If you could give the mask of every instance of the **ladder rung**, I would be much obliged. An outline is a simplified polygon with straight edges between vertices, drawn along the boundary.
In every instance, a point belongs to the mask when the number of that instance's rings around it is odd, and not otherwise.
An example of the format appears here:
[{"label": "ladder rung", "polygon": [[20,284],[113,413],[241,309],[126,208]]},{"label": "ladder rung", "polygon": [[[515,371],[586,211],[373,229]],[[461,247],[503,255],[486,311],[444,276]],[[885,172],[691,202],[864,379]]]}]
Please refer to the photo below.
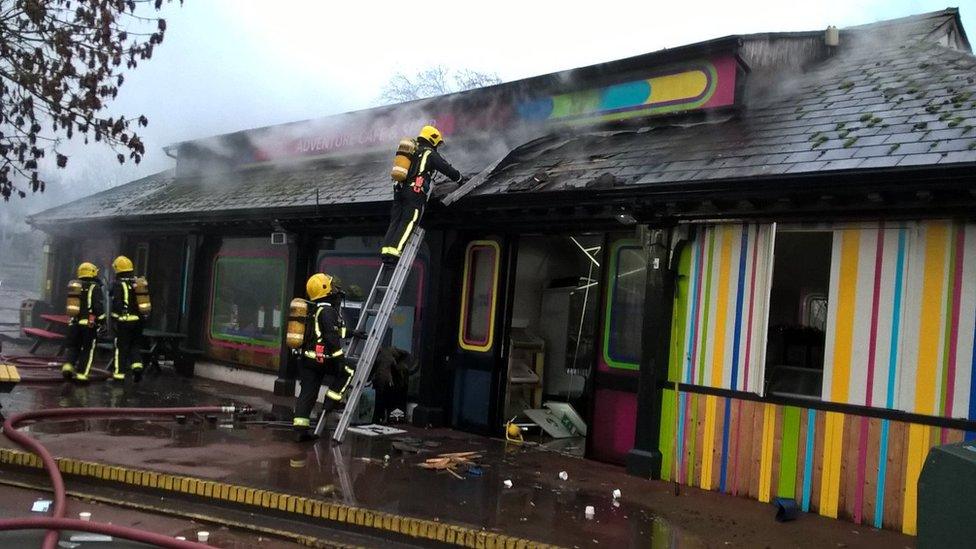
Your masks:
[{"label": "ladder rung", "polygon": [[375,314],[379,312],[379,308],[377,307],[375,308],[369,308],[365,309],[365,313],[368,314]]}]

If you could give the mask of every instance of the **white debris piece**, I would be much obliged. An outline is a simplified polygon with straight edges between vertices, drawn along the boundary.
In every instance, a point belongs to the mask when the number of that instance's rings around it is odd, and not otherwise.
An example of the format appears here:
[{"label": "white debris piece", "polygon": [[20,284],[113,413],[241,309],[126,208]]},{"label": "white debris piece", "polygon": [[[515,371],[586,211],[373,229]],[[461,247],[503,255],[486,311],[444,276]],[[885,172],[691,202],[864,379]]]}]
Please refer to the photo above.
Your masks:
[{"label": "white debris piece", "polygon": [[588,519],[593,519],[595,515],[595,510],[594,506],[586,506],[585,511],[585,517]]},{"label": "white debris piece", "polygon": [[511,488],[513,487],[513,483],[511,480],[507,479],[503,481],[503,483],[506,488]]},{"label": "white debris piece", "polygon": [[568,480],[569,477],[567,472],[565,471],[561,471],[558,475],[561,480]]}]

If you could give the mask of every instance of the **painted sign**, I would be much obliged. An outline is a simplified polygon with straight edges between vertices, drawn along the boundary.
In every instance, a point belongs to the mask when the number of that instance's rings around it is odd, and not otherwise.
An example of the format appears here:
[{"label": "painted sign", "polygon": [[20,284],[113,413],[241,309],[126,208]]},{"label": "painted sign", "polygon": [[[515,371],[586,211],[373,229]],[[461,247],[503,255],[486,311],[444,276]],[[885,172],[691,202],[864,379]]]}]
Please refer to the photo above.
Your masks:
[{"label": "painted sign", "polygon": [[470,92],[439,97],[428,100],[339,115],[322,119],[255,130],[235,136],[234,148],[246,142],[251,148],[238,159],[245,162],[259,162],[280,159],[322,156],[342,152],[359,152],[390,146],[405,136],[413,136],[424,124],[436,125],[446,137],[462,138],[483,136],[486,132],[513,132],[519,129],[537,132],[540,127],[559,125],[593,125],[622,120],[730,106],[734,104],[738,63],[732,54],[649,69],[643,77],[630,76],[601,87],[574,89],[545,94],[532,93],[530,83],[516,83]]}]

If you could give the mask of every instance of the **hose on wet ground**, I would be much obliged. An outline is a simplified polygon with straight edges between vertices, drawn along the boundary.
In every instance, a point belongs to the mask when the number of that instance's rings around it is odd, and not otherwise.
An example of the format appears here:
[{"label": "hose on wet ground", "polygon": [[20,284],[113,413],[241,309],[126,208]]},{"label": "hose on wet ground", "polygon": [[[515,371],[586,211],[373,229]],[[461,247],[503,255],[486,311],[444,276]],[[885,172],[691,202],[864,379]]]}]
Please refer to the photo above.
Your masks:
[{"label": "hose on wet ground", "polygon": [[[74,528],[74,522],[84,522],[88,531],[140,541],[149,533],[136,529],[91,522],[73,521],[64,518],[66,503],[65,485],[56,461],[50,453],[39,441],[17,429],[21,423],[51,419],[68,419],[161,416],[200,414],[234,413],[243,411],[234,406],[206,406],[202,407],[146,408],[68,408],[46,409],[16,414],[6,419],[3,424],[4,435],[16,444],[38,456],[51,481],[54,494],[53,517],[46,519],[0,519],[0,529],[32,529],[47,528],[42,549],[54,549],[58,544],[60,528]],[[151,534],[154,538],[167,539],[165,547],[206,547],[198,543],[184,542],[155,534]],[[59,521],[68,521],[72,526],[59,526],[68,523]],[[159,545],[156,541],[145,541]],[[111,534],[109,530],[121,533]]]},{"label": "hose on wet ground", "polygon": [[105,523],[92,522],[74,519],[45,517],[43,518],[26,518],[0,519],[0,531],[13,530],[36,530],[43,529],[53,532],[64,529],[101,534],[166,548],[181,549],[210,549],[209,545],[192,541],[178,540],[172,537],[132,528]]},{"label": "hose on wet ground", "polygon": [[[20,375],[21,382],[28,383],[54,383],[66,381],[60,371],[63,362],[56,356],[16,355],[12,356],[0,355],[0,361],[12,364],[22,371]],[[92,367],[89,381],[104,381],[110,377],[110,371]],[[30,370],[30,372],[23,371]]]}]

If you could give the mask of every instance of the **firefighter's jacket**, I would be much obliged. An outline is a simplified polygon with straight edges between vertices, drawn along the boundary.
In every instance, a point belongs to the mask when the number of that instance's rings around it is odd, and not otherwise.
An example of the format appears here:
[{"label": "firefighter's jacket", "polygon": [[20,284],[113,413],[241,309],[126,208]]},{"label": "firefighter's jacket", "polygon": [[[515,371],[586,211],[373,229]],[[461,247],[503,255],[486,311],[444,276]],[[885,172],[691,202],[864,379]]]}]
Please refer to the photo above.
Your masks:
[{"label": "firefighter's jacket", "polygon": [[456,182],[461,182],[461,173],[443,158],[438,151],[423,139],[419,139],[415,160],[412,164],[405,183],[415,192],[422,193],[430,197],[431,185],[431,178],[436,171]]},{"label": "firefighter's jacket", "polygon": [[302,350],[305,357],[323,363],[327,359],[343,358],[341,340],[346,337],[346,328],[341,315],[339,305],[325,298],[313,301],[314,312],[310,317],[310,329],[306,329],[306,334]]},{"label": "firefighter's jacket", "polygon": [[104,301],[101,283],[97,279],[91,278],[80,278],[82,288],[80,297],[79,312],[77,316],[69,320],[69,324],[76,324],[82,326],[90,326],[95,327],[102,324],[105,319],[105,314]]},{"label": "firefighter's jacket", "polygon": [[132,277],[118,277],[113,284],[110,292],[111,316],[115,321],[122,322],[132,322],[140,320],[138,305],[136,300],[134,286],[136,280]]}]

